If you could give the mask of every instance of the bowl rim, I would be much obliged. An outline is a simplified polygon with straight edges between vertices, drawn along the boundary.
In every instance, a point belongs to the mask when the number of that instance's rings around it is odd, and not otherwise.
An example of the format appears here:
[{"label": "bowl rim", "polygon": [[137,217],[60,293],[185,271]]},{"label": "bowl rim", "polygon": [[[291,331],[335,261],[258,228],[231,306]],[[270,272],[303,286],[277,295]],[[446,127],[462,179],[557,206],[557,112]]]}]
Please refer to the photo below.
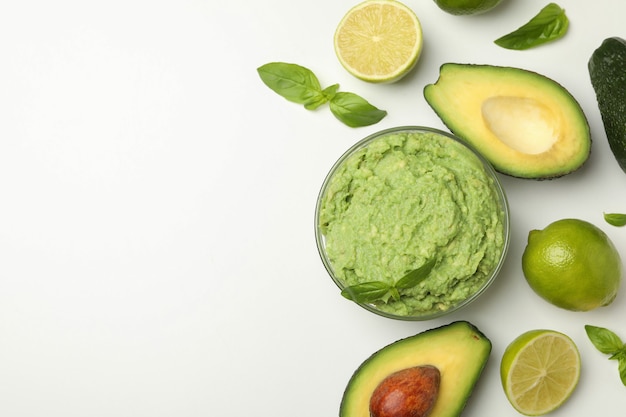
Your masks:
[{"label": "bowl rim", "polygon": [[319,219],[323,197],[330,182],[339,167],[351,156],[357,151],[367,146],[375,140],[391,134],[405,132],[421,132],[437,134],[457,142],[473,153],[481,162],[487,174],[492,180],[502,210],[503,240],[503,246],[497,264],[481,287],[467,298],[445,310],[435,312],[422,315],[399,315],[383,311],[368,303],[355,303],[366,310],[383,317],[405,321],[425,321],[451,314],[470,304],[486,291],[496,279],[504,264],[509,249],[511,228],[510,223],[510,210],[507,196],[497,172],[491,163],[475,148],[470,144],[453,134],[436,128],[416,125],[404,125],[384,129],[370,134],[350,146],[334,163],[326,175],[317,196],[314,214],[314,232],[318,253],[328,274],[339,289],[343,290],[344,286],[335,275],[332,265],[326,254],[324,237],[319,223]]}]

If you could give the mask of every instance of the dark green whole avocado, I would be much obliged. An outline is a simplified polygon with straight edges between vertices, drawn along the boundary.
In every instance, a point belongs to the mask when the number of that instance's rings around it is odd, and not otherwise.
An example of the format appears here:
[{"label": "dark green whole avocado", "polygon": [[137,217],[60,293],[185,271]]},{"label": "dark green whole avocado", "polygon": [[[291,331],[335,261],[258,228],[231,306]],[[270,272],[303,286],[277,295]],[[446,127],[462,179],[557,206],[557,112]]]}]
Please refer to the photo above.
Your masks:
[{"label": "dark green whole avocado", "polygon": [[345,390],[339,412],[339,417],[370,417],[370,401],[379,384],[392,374],[418,367],[434,367],[438,369],[440,376],[438,395],[429,417],[458,417],[462,412],[475,386],[490,355],[492,346],[490,341],[478,328],[466,321],[456,321],[449,324],[428,330],[395,342],[380,349],[363,362],[354,373]]},{"label": "dark green whole avocado", "polygon": [[595,91],[598,104],[610,148],[622,170],[626,173],[626,41],[618,37],[606,38],[602,43],[593,53],[588,63],[588,68],[592,85]]}]

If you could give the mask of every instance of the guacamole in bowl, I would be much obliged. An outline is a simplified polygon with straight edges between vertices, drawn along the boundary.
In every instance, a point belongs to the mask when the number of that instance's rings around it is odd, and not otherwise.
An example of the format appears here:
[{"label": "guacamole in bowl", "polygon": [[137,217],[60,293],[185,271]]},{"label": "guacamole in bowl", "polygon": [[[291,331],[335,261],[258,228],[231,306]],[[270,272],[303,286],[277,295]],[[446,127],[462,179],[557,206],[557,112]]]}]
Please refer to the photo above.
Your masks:
[{"label": "guacamole in bowl", "polygon": [[425,320],[441,316],[466,305],[480,295],[496,278],[507,252],[509,236],[509,217],[506,196],[491,165],[471,147],[450,134],[435,129],[409,126],[385,130],[366,137],[348,150],[333,166],[322,185],[315,211],[317,246],[324,266],[345,297],[373,312],[386,317],[408,320]]}]

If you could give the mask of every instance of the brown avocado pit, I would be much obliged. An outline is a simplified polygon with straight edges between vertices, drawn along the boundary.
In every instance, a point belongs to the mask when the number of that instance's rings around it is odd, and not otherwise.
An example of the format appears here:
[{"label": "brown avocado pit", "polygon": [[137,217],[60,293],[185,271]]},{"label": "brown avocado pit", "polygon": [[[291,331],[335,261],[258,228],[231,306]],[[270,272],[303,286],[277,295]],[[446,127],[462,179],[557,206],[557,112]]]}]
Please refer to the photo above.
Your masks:
[{"label": "brown avocado pit", "polygon": [[370,399],[370,417],[425,417],[429,415],[433,408],[438,397],[441,376],[439,369],[431,365],[424,365],[405,369],[393,373],[381,381],[374,391]]}]

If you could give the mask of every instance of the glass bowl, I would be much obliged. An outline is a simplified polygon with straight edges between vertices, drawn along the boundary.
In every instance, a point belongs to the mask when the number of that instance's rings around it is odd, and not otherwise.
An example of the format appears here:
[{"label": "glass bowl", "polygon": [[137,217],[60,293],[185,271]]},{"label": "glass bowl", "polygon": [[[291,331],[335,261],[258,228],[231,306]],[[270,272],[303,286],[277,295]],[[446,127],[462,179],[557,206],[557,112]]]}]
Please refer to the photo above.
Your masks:
[{"label": "glass bowl", "polygon": [[474,301],[493,283],[501,268],[508,250],[510,229],[507,198],[496,173],[488,161],[470,146],[453,135],[433,128],[414,126],[404,126],[381,131],[368,136],[347,150],[332,167],[322,185],[315,208],[315,238],[322,262],[343,296],[369,311],[385,317],[402,320],[428,320],[448,314]]}]

